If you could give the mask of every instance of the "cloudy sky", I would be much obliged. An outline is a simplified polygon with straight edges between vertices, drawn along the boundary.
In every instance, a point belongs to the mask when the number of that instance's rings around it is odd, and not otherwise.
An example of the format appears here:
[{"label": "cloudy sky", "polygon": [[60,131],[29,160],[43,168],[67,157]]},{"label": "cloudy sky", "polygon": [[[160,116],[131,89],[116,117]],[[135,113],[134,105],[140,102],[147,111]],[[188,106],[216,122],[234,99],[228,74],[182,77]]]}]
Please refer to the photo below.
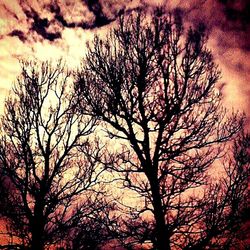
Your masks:
[{"label": "cloudy sky", "polygon": [[129,12],[138,7],[145,8],[150,8],[155,5],[161,5],[169,11],[180,11],[187,25],[192,25],[202,22],[206,24],[209,34],[209,45],[222,72],[220,83],[224,86],[225,106],[246,111],[248,119],[248,127],[250,127],[250,8],[250,2],[246,0],[192,0],[188,1],[176,0],[99,0],[56,0],[52,1],[46,0],[0,0],[0,114],[3,109],[4,98],[19,72],[19,59],[36,59],[41,60],[63,58],[69,66],[75,67],[79,65],[80,59],[84,54],[85,42],[93,38],[94,33],[105,31],[112,26],[118,16],[124,13]]}]

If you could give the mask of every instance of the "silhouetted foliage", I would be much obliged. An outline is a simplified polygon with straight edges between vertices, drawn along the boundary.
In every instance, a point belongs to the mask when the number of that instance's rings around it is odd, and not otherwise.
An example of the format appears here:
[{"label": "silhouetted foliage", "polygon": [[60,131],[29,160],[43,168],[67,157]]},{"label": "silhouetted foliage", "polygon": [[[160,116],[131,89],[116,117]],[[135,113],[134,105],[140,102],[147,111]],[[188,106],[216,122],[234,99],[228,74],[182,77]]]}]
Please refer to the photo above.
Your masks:
[{"label": "silhouetted foliage", "polygon": [[[88,44],[87,54],[76,76],[75,90],[86,113],[100,120],[110,138],[120,140],[120,147],[112,151],[106,158],[106,169],[120,174],[123,178],[124,189],[136,192],[140,199],[138,203],[127,210],[131,218],[130,223],[127,219],[119,221],[120,238],[127,247],[145,243],[153,245],[153,249],[203,249],[228,246],[232,243],[234,228],[238,226],[239,218],[246,194],[246,186],[248,170],[241,172],[239,161],[233,162],[221,169],[219,159],[224,154],[226,145],[242,127],[243,119],[241,115],[228,113],[222,106],[222,95],[215,85],[221,75],[213,60],[212,54],[206,47],[207,39],[203,25],[185,32],[180,15],[166,15],[157,9],[152,16],[141,12],[121,17],[118,25],[103,39],[96,36],[93,43]],[[220,171],[222,176],[215,176]]]},{"label": "silhouetted foliage", "polygon": [[[87,220],[100,210],[100,204],[104,207],[108,205],[103,196],[105,190],[100,183],[99,178],[104,170],[95,160],[101,153],[101,148],[92,134],[96,124],[96,118],[78,113],[77,111],[77,99],[72,88],[72,81],[71,74],[60,62],[54,67],[48,62],[40,64],[24,62],[21,65],[21,74],[14,86],[11,94],[6,101],[4,114],[1,120],[0,159],[0,170],[3,181],[1,187],[1,216],[8,225],[9,233],[16,238],[15,243],[21,243],[29,249],[38,250],[43,249],[47,245],[63,243],[72,230],[78,227],[81,220]],[[100,202],[96,203],[97,198]]]}]

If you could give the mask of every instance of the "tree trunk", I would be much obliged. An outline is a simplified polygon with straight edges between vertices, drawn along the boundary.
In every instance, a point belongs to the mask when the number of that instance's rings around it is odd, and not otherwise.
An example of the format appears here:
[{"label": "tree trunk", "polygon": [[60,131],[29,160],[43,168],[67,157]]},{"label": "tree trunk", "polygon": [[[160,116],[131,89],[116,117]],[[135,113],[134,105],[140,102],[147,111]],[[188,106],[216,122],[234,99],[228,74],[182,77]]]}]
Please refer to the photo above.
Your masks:
[{"label": "tree trunk", "polygon": [[32,233],[32,239],[31,246],[31,250],[42,250],[44,249],[42,237],[42,230],[39,228],[33,228]]},{"label": "tree trunk", "polygon": [[153,201],[154,215],[156,223],[156,243],[155,248],[158,250],[170,250],[170,241],[168,232],[166,227],[165,220],[165,216],[163,212],[163,208],[162,206],[159,188],[157,177],[153,179],[152,176],[149,179],[151,186],[152,195]]},{"label": "tree trunk", "polygon": [[34,215],[31,226],[32,241],[31,242],[31,250],[43,250],[44,248],[44,244],[43,240],[44,236],[44,223],[43,208],[44,208],[42,200],[44,200],[40,197],[39,197],[36,204],[35,203],[34,211]]}]

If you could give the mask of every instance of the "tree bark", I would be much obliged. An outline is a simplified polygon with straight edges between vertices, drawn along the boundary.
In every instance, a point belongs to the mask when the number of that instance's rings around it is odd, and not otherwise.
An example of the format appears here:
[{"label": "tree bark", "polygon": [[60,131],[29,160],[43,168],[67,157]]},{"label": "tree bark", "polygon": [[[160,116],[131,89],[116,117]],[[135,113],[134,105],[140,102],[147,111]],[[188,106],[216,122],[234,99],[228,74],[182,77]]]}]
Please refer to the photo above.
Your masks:
[{"label": "tree bark", "polygon": [[33,227],[31,233],[32,233],[31,250],[42,250],[44,249],[42,236],[43,232],[43,229],[40,221],[36,221],[38,222],[33,223]]},{"label": "tree bark", "polygon": [[44,223],[43,210],[44,206],[43,205],[42,199],[43,198],[39,197],[37,203],[35,204],[34,211],[34,216],[32,221],[31,232],[32,236],[31,245],[31,250],[43,250],[44,248],[44,243],[43,239],[44,235]]},{"label": "tree bark", "polygon": [[42,250],[44,249],[42,237],[42,230],[39,228],[33,228],[32,233],[31,249],[32,250]]},{"label": "tree bark", "polygon": [[149,179],[151,187],[153,202],[154,211],[154,215],[156,223],[156,244],[155,246],[156,250],[171,250],[170,245],[169,232],[168,234],[167,228],[165,222],[165,216],[164,214],[162,205],[161,200],[159,188],[157,177],[153,178],[152,179],[152,175]]}]

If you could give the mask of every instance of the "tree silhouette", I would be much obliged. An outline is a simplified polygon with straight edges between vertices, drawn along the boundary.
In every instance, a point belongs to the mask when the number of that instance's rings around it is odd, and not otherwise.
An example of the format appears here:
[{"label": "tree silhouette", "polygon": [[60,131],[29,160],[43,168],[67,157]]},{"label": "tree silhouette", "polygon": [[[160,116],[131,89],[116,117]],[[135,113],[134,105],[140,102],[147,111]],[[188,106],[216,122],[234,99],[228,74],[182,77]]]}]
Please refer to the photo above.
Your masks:
[{"label": "tree silhouette", "polygon": [[[104,198],[97,196],[95,200],[91,202],[90,206],[84,214],[88,216],[83,216],[78,223],[77,227],[73,228],[67,238],[71,245],[69,249],[78,250],[86,250],[103,249],[102,247],[107,247],[110,240],[111,240],[116,236],[115,232],[113,228],[113,224],[116,224],[116,217],[118,217],[114,215],[115,207],[115,202],[110,202],[107,204],[106,198]],[[90,209],[94,204],[94,208]],[[90,211],[90,213],[87,212]],[[104,248],[105,249],[109,248]]]},{"label": "tree silhouette", "polygon": [[[245,198],[246,189],[242,188],[246,181],[246,174],[241,175],[236,165],[225,168],[221,178],[215,178],[212,174],[218,172],[218,159],[222,156],[226,143],[242,128],[243,118],[237,114],[229,115],[226,109],[222,107],[222,97],[220,91],[216,86],[220,73],[206,44],[207,38],[203,25],[185,31],[180,14],[168,15],[157,9],[152,16],[141,11],[120,18],[117,26],[103,39],[96,36],[92,44],[88,44],[87,52],[80,69],[76,75],[75,91],[79,96],[79,104],[83,103],[85,112],[101,120],[109,138],[120,140],[120,148],[113,151],[106,160],[106,169],[122,174],[124,187],[137,193],[141,198],[139,203],[129,210],[133,216],[130,223],[125,222],[120,227],[123,239],[126,235],[131,238],[128,242],[153,244],[153,249],[204,249],[218,242],[217,237],[229,237],[223,232],[229,232],[237,219],[229,219],[237,210],[236,201],[242,194]],[[220,239],[220,247],[227,241]]]},{"label": "tree silhouette", "polygon": [[[79,221],[96,212],[97,206],[95,202],[97,197],[101,199],[105,189],[100,185],[99,178],[104,169],[94,160],[100,156],[101,150],[93,134],[96,122],[95,118],[77,112],[76,97],[72,88],[71,74],[60,62],[54,67],[48,62],[40,64],[29,62],[21,62],[21,74],[13,88],[11,95],[6,101],[4,114],[1,120],[1,140],[0,145],[1,187],[1,215],[8,225],[10,233],[16,237],[16,243],[21,243],[27,248],[37,250],[44,249],[45,245],[58,244],[75,228],[79,226]],[[101,206],[105,206],[104,201]]]},{"label": "tree silhouette", "polygon": [[249,208],[248,203],[248,183],[250,164],[250,140],[249,135],[242,133],[237,134],[240,136],[234,141],[234,145],[232,150],[232,154],[227,157],[223,166],[225,173],[219,180],[207,186],[207,189],[204,196],[204,202],[203,213],[201,213],[201,219],[203,232],[200,235],[199,240],[195,242],[193,238],[189,235],[188,244],[182,249],[204,249],[208,246],[212,249],[232,249],[233,246],[236,249],[246,249],[244,241],[249,233],[249,229],[244,231],[246,237],[242,237],[241,227],[247,222],[245,216],[246,213]]}]

